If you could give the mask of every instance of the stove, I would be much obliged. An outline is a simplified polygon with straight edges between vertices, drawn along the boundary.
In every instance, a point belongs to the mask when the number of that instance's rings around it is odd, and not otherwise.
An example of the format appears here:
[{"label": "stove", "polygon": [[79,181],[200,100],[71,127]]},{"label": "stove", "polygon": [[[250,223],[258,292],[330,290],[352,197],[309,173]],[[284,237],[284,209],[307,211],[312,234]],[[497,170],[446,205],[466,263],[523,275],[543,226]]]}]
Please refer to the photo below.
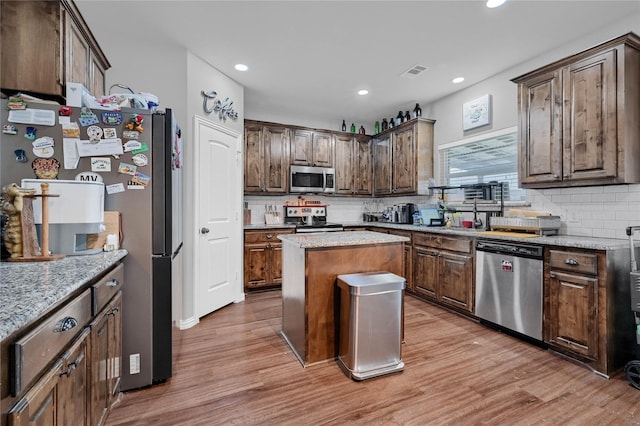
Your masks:
[{"label": "stove", "polygon": [[340,224],[327,222],[326,218],[327,214],[327,210],[325,205],[315,204],[310,205],[285,206],[284,223],[292,224],[296,224],[296,233],[327,232],[343,231],[343,226]]}]

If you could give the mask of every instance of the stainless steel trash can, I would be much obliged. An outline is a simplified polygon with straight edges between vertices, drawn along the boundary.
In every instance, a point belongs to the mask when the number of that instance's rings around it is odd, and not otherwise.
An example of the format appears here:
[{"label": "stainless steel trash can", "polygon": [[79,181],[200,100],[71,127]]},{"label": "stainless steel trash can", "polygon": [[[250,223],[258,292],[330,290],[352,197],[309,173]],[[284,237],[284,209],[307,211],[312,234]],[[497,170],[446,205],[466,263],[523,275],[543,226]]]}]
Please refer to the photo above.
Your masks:
[{"label": "stainless steel trash can", "polygon": [[339,319],[338,364],[347,376],[358,381],[402,371],[405,363],[401,360],[402,304],[405,282],[404,278],[388,272],[363,273],[339,275],[336,280],[340,290]]}]

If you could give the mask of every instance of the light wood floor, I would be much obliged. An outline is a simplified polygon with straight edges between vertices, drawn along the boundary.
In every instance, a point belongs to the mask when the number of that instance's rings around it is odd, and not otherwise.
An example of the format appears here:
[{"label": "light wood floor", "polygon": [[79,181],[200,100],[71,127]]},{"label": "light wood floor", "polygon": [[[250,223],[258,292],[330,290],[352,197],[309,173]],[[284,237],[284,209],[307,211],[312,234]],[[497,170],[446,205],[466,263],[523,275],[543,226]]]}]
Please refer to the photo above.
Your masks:
[{"label": "light wood floor", "polygon": [[108,417],[108,425],[407,425],[477,425],[623,425],[640,424],[640,392],[628,384],[621,373],[608,380],[540,348],[481,325],[409,296],[405,300],[405,341],[403,348],[404,372],[362,382],[354,382],[345,376],[334,361],[303,368],[278,334],[281,323],[281,295],[279,290],[248,295],[245,302],[228,306],[202,319],[198,325],[180,333],[180,341],[175,341],[176,353],[173,377],[165,384],[124,394],[121,402]]}]

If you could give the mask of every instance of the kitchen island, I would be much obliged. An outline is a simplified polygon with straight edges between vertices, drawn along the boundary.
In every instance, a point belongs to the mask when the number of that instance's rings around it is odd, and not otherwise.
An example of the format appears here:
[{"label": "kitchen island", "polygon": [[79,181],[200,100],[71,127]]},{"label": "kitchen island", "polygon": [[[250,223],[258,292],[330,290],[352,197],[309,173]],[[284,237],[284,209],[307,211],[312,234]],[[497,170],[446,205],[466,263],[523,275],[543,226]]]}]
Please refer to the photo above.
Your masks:
[{"label": "kitchen island", "polygon": [[367,231],[279,235],[278,239],[283,240],[283,278],[282,289],[283,307],[282,336],[303,366],[334,359],[336,355],[336,334],[338,310],[337,301],[336,280],[338,275],[355,273],[385,271],[404,277],[403,244],[408,238],[399,236]]}]

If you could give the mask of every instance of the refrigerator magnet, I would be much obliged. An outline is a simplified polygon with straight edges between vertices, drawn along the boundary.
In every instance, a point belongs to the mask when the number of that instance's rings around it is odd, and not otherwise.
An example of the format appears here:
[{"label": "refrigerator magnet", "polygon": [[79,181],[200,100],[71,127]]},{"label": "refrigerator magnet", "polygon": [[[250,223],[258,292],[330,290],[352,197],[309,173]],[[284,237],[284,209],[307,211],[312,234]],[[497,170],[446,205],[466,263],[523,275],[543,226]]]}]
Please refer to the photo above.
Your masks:
[{"label": "refrigerator magnet", "polygon": [[107,157],[91,157],[91,172],[111,172],[111,159]]},{"label": "refrigerator magnet", "polygon": [[132,154],[137,154],[149,151],[149,148],[147,144],[146,143],[142,143],[140,147],[140,148],[132,150]]},{"label": "refrigerator magnet", "polygon": [[103,133],[103,129],[96,125],[92,125],[87,128],[87,135],[90,141],[94,143],[95,143],[99,142],[102,137]]},{"label": "refrigerator magnet", "polygon": [[80,125],[85,127],[97,124],[99,123],[98,117],[89,108],[85,107],[84,106],[81,110],[80,116],[78,120],[80,123]]},{"label": "refrigerator magnet", "polygon": [[126,139],[138,139],[139,137],[139,132],[131,130],[124,130],[122,134],[123,138]]},{"label": "refrigerator magnet", "polygon": [[122,183],[118,183],[114,184],[106,185],[105,188],[107,192],[107,194],[113,194],[126,191],[125,190],[124,185]]},{"label": "refrigerator magnet", "polygon": [[17,130],[16,126],[9,124],[5,124],[4,126],[3,124],[2,133],[4,134],[15,135],[17,134]]},{"label": "refrigerator magnet", "polygon": [[41,158],[51,158],[54,154],[54,150],[52,147],[48,147],[36,148],[34,147],[32,151],[35,156]]},{"label": "refrigerator magnet", "polygon": [[140,149],[143,145],[139,142],[134,140],[128,140],[123,146],[124,152],[129,152],[131,151]]},{"label": "refrigerator magnet", "polygon": [[71,123],[62,124],[62,128],[63,138],[74,138],[79,139],[80,137],[80,132],[78,124],[75,122],[69,122]]},{"label": "refrigerator magnet", "polygon": [[106,112],[102,112],[102,119],[103,123],[108,125],[115,126],[122,124],[122,113],[118,112],[110,111]]},{"label": "refrigerator magnet", "polygon": [[141,167],[148,165],[148,159],[146,155],[142,154],[137,154],[132,157],[132,160],[136,166]]},{"label": "refrigerator magnet", "polygon": [[103,178],[100,174],[92,172],[85,172],[87,171],[79,173],[75,176],[74,180],[78,181],[87,182],[97,182],[101,183],[103,182]]},{"label": "refrigerator magnet", "polygon": [[136,172],[131,180],[133,183],[142,185],[146,187],[149,183],[151,178],[150,177],[139,172]]},{"label": "refrigerator magnet", "polygon": [[138,166],[122,162],[119,165],[118,169],[118,173],[126,174],[131,175],[135,175],[137,167]]},{"label": "refrigerator magnet", "polygon": [[103,131],[104,137],[108,139],[112,139],[117,137],[117,133],[115,128],[104,128]]},{"label": "refrigerator magnet", "polygon": [[55,179],[57,178],[60,165],[60,162],[54,158],[35,158],[32,163],[32,168],[35,174],[38,179]]},{"label": "refrigerator magnet", "polygon": [[33,141],[37,138],[36,137],[37,128],[33,126],[27,126],[25,132],[24,137],[28,140]]}]

